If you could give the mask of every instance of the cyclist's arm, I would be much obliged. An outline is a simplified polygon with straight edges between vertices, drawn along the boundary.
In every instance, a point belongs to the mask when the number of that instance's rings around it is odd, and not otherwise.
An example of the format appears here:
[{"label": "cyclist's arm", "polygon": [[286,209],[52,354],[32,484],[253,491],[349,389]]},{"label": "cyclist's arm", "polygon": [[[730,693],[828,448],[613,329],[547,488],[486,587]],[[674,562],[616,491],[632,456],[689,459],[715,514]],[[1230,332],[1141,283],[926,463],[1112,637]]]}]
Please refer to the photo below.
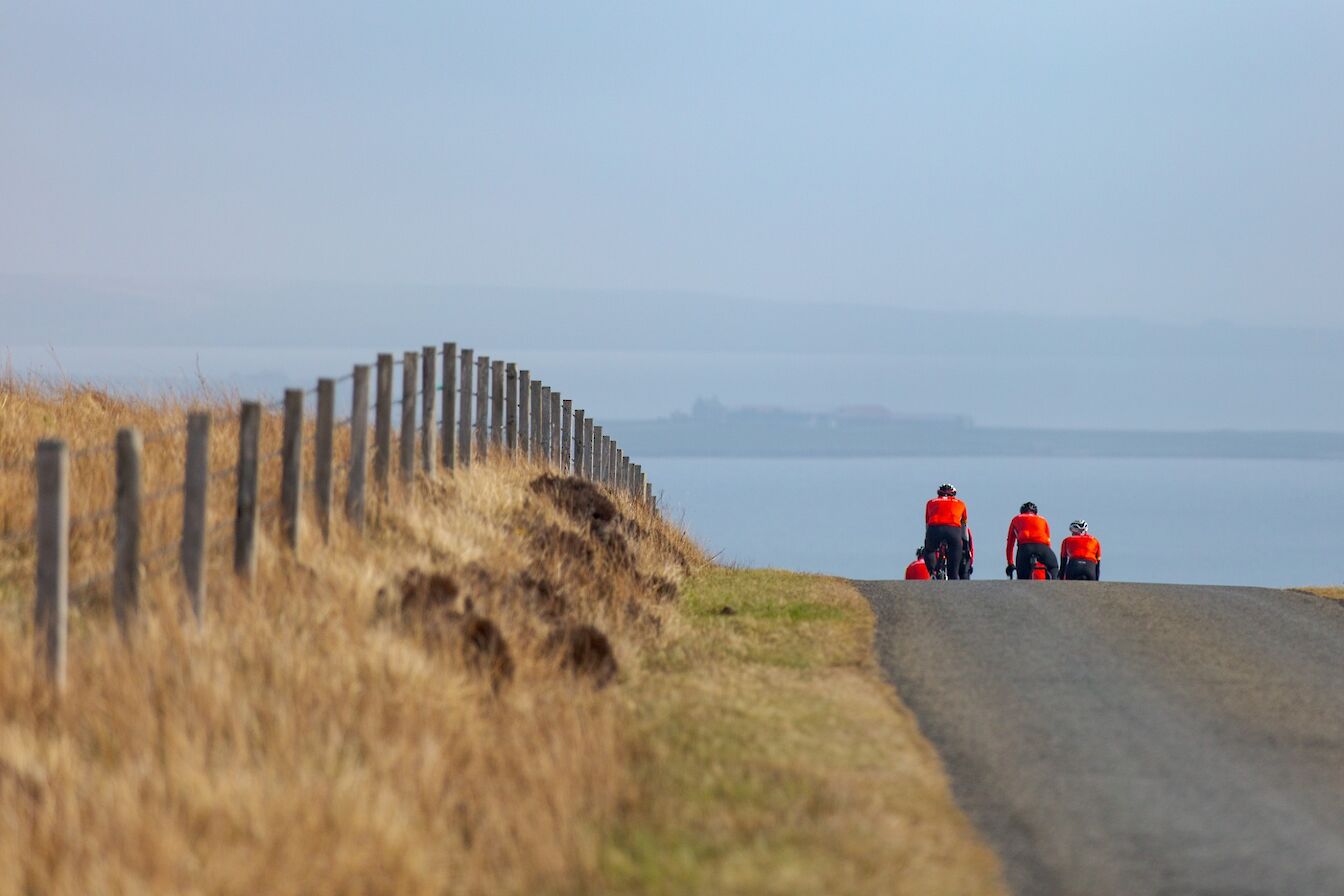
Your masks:
[{"label": "cyclist's arm", "polygon": [[1014,549],[1016,542],[1016,534],[1014,525],[1010,523],[1007,537],[1006,554],[1006,561],[1009,566],[1014,565]]}]

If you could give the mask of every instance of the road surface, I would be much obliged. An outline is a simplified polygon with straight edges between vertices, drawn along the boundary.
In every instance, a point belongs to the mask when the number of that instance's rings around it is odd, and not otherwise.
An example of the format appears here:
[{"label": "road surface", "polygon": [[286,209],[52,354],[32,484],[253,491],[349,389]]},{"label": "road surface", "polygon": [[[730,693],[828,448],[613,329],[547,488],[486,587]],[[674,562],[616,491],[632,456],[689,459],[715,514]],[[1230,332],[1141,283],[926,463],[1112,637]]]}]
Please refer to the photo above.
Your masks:
[{"label": "road surface", "polygon": [[955,583],[857,582],[878,616],[877,649],[885,671],[945,760],[959,801],[1001,856],[1010,885],[1020,896],[1178,894],[1344,894],[1344,605],[1305,594],[1264,589],[1128,584],[1006,581]]}]

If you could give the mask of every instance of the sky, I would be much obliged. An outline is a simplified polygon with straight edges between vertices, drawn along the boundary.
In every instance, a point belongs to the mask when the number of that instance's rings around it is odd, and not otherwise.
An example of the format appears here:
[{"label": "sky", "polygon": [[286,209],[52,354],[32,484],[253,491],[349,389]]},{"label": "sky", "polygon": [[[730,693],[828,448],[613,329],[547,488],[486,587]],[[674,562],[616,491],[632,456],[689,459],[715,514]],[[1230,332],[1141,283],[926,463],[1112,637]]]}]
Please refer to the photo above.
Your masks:
[{"label": "sky", "polygon": [[1163,320],[1344,326],[1344,114],[1344,4],[1279,2],[985,3],[613,3],[15,2],[0,0],[0,273],[96,280],[390,283],[705,293],[786,302],[825,301]]}]

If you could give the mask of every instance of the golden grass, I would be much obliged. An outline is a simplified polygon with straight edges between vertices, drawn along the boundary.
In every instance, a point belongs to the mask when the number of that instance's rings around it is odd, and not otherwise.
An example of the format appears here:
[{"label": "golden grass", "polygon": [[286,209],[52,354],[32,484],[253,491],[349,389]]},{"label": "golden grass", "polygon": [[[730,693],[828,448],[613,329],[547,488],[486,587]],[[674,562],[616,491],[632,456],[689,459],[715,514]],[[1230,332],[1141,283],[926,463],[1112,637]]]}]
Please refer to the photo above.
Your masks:
[{"label": "golden grass", "polygon": [[[402,490],[376,505],[364,538],[337,520],[327,545],[308,518],[298,558],[277,547],[273,517],[263,529],[256,586],[250,593],[230,575],[226,530],[212,541],[205,626],[185,620],[171,552],[147,580],[146,601],[128,647],[115,629],[103,584],[80,593],[71,613],[69,684],[58,699],[35,678],[31,639],[32,545],[0,542],[0,896],[23,893],[329,893],[850,892],[995,893],[995,864],[953,805],[933,753],[873,666],[871,616],[857,594],[830,579],[714,570],[683,532],[620,495],[610,524],[590,525],[534,484],[542,471],[532,465],[496,462]],[[228,396],[149,403],[115,400],[94,390],[0,381],[0,467],[21,467],[0,476],[0,533],[23,530],[31,518],[31,475],[21,468],[42,435],[78,433],[77,450],[107,445],[117,426],[134,424],[149,432],[177,427],[189,404],[220,411],[212,442],[212,468],[232,465],[237,444]],[[604,690],[551,649],[555,632],[592,624],[609,638],[621,674]],[[112,458],[98,453],[73,465],[72,516],[87,514],[112,500]],[[73,581],[97,575],[110,564],[111,522],[99,520],[72,533]],[[146,493],[180,482],[182,438],[174,434],[146,447]],[[466,622],[483,617],[496,625],[513,665],[511,680],[492,677]],[[173,543],[182,511],[171,495],[147,508],[145,552]],[[403,609],[403,588],[412,569],[444,577],[413,615]],[[233,485],[226,477],[211,487],[211,521],[231,519]],[[279,422],[268,415],[262,453],[279,446]],[[278,467],[270,462],[263,501],[275,496]],[[349,442],[337,439],[338,468]],[[737,615],[714,615],[727,602]]]},{"label": "golden grass", "polygon": [[[126,649],[99,594],[72,610],[69,682],[64,698],[53,698],[34,677],[31,636],[31,549],[0,553],[0,879],[0,893],[185,892],[212,893],[416,893],[583,892],[595,878],[602,834],[629,784],[620,761],[619,707],[612,697],[561,671],[542,646],[556,626],[591,622],[610,638],[618,663],[628,665],[677,626],[672,607],[649,597],[651,584],[679,581],[702,556],[683,534],[617,495],[633,562],[628,565],[528,484],[541,472],[527,465],[499,464],[471,469],[395,497],[380,509],[366,539],[336,525],[330,546],[322,546],[310,521],[299,562],[263,537],[256,591],[250,595],[232,579],[223,547],[212,552],[205,627],[182,622],[180,590],[173,574],[152,576],[132,647]],[[22,384],[4,393],[3,464],[26,460],[37,437],[61,432],[102,433],[133,422],[150,431],[177,424],[181,409],[115,401],[79,389],[54,394]],[[516,666],[512,682],[498,691],[472,668],[466,646],[398,613],[398,582],[412,567],[454,576],[476,611],[498,625]],[[101,458],[76,470],[72,513],[81,513],[112,492],[111,460]],[[564,604],[544,618],[513,576],[521,569],[554,585]],[[23,519],[32,496],[26,473],[4,477],[0,504],[11,519]],[[105,533],[77,532],[79,575],[94,570]],[[147,492],[180,478],[176,457],[147,461]],[[225,426],[213,441],[223,465],[235,450]],[[176,521],[166,512],[146,522],[171,538]],[[212,518],[228,519],[229,489],[220,489]],[[573,548],[596,544],[594,562],[577,562]]]},{"label": "golden grass", "polygon": [[1344,601],[1344,586],[1314,586],[1297,589],[1298,590],[1313,594],[1330,599]]}]

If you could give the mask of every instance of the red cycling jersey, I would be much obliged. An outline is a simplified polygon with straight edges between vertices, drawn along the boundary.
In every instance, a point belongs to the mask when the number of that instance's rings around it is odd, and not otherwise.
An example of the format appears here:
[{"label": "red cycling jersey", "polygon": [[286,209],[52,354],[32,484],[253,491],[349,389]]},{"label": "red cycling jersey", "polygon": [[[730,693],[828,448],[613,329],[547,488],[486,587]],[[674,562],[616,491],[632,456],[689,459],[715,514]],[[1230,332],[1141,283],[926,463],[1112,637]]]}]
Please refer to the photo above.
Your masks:
[{"label": "red cycling jersey", "polygon": [[922,559],[917,559],[906,568],[904,576],[905,580],[929,580],[931,577],[926,564]]},{"label": "red cycling jersey", "polygon": [[1098,539],[1089,534],[1071,535],[1063,540],[1061,547],[1060,565],[1065,567],[1070,559],[1076,559],[1099,563],[1101,559],[1101,547]]},{"label": "red cycling jersey", "polygon": [[1007,536],[1006,551],[1006,558],[1009,565],[1014,565],[1014,549],[1017,544],[1044,544],[1049,545],[1051,540],[1048,522],[1043,517],[1036,514],[1023,513],[1015,516],[1010,525]]},{"label": "red cycling jersey", "polygon": [[952,526],[961,527],[967,524],[968,517],[966,505],[959,499],[953,496],[933,498],[926,503],[926,526]]}]

